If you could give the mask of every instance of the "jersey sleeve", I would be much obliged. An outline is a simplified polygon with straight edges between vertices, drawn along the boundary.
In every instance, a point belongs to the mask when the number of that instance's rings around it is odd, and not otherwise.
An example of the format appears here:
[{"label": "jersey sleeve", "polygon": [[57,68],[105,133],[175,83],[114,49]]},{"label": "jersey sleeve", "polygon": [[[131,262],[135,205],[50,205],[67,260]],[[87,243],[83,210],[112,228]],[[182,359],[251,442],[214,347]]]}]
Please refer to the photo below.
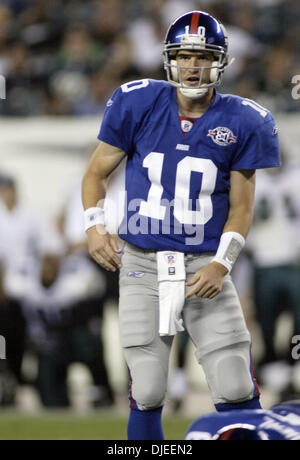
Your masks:
[{"label": "jersey sleeve", "polygon": [[231,170],[258,169],[271,168],[280,166],[280,150],[276,125],[273,116],[269,113],[267,118],[264,122],[253,127],[252,128],[247,136],[243,139],[239,149],[236,152],[233,158],[231,166]]},{"label": "jersey sleeve", "polygon": [[132,116],[132,111],[129,103],[129,99],[126,93],[123,93],[122,88],[118,88],[109,100],[104,113],[98,138],[100,140],[121,149],[128,154],[132,147],[134,128],[134,120]]}]

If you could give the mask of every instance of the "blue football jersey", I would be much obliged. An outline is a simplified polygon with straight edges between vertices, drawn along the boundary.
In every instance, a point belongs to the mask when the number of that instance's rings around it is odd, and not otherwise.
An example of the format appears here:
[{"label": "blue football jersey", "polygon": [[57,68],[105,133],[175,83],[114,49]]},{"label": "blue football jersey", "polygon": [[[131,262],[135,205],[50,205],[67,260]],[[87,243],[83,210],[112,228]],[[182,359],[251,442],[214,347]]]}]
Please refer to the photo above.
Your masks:
[{"label": "blue football jersey", "polygon": [[190,426],[184,438],[186,440],[300,440],[300,405],[291,403],[287,404],[281,404],[269,410],[237,410],[210,414],[202,416]]},{"label": "blue football jersey", "polygon": [[177,96],[176,88],[164,81],[145,79],[125,84],[116,90],[107,105],[98,139],[121,149],[127,154],[125,185],[126,191],[124,218],[119,228],[119,234],[121,238],[141,248],[159,250],[172,250],[184,252],[216,252],[228,216],[229,206],[230,172],[234,170],[254,169],[280,166],[280,157],[277,130],[271,113],[251,100],[215,92],[214,101],[202,117],[197,119],[190,131],[183,136],[178,113]]}]

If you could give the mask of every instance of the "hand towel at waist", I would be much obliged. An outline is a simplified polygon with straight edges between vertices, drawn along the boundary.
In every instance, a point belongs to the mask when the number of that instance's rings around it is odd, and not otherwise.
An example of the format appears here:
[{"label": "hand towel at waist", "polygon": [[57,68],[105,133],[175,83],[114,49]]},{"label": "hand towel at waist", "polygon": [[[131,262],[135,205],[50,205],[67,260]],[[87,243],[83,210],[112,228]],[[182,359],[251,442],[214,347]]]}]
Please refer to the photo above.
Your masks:
[{"label": "hand towel at waist", "polygon": [[184,331],[182,315],[182,311],[185,300],[185,286],[186,276],[184,260],[184,253],[169,251],[157,251],[157,262],[159,293],[159,308],[160,312],[159,333],[161,336],[168,335],[175,335],[178,331]]}]

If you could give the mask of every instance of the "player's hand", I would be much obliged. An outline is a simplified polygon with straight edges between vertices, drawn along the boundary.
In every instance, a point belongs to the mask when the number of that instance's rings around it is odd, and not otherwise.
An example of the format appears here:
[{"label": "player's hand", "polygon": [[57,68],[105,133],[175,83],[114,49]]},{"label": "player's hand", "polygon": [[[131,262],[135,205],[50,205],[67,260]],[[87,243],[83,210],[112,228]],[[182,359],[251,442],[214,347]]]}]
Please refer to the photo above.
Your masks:
[{"label": "player's hand", "polygon": [[118,248],[117,242],[115,237],[107,232],[103,226],[103,232],[98,232],[100,231],[96,227],[92,227],[87,231],[88,237],[88,242],[89,252],[93,259],[101,266],[108,271],[112,271],[114,272],[122,266],[120,259],[117,254],[121,254],[122,251]]},{"label": "player's hand", "polygon": [[224,266],[215,262],[213,262],[196,272],[189,282],[186,283],[186,286],[193,286],[187,293],[185,298],[187,299],[194,295],[206,299],[212,299],[220,293],[222,289],[224,277],[228,271]]}]

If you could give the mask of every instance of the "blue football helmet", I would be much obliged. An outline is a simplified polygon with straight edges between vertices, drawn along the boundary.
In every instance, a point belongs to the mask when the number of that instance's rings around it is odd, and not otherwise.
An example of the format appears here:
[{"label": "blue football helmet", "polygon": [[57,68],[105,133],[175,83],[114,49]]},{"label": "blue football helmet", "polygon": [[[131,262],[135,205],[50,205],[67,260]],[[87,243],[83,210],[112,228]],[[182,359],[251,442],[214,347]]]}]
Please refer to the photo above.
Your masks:
[{"label": "blue football helmet", "polygon": [[[164,67],[166,71],[168,81],[173,85],[179,88],[184,96],[195,99],[203,97],[207,92],[208,88],[216,86],[220,84],[224,70],[229,65],[228,48],[228,37],[225,27],[216,19],[207,13],[199,11],[192,11],[176,19],[169,28],[164,43]],[[213,53],[213,61],[211,67],[178,66],[176,59],[177,52],[182,49],[192,51],[204,51]],[[181,69],[200,70],[200,78],[196,87],[191,88],[182,82]],[[210,69],[210,83],[203,83],[203,77],[205,69]]]}]

